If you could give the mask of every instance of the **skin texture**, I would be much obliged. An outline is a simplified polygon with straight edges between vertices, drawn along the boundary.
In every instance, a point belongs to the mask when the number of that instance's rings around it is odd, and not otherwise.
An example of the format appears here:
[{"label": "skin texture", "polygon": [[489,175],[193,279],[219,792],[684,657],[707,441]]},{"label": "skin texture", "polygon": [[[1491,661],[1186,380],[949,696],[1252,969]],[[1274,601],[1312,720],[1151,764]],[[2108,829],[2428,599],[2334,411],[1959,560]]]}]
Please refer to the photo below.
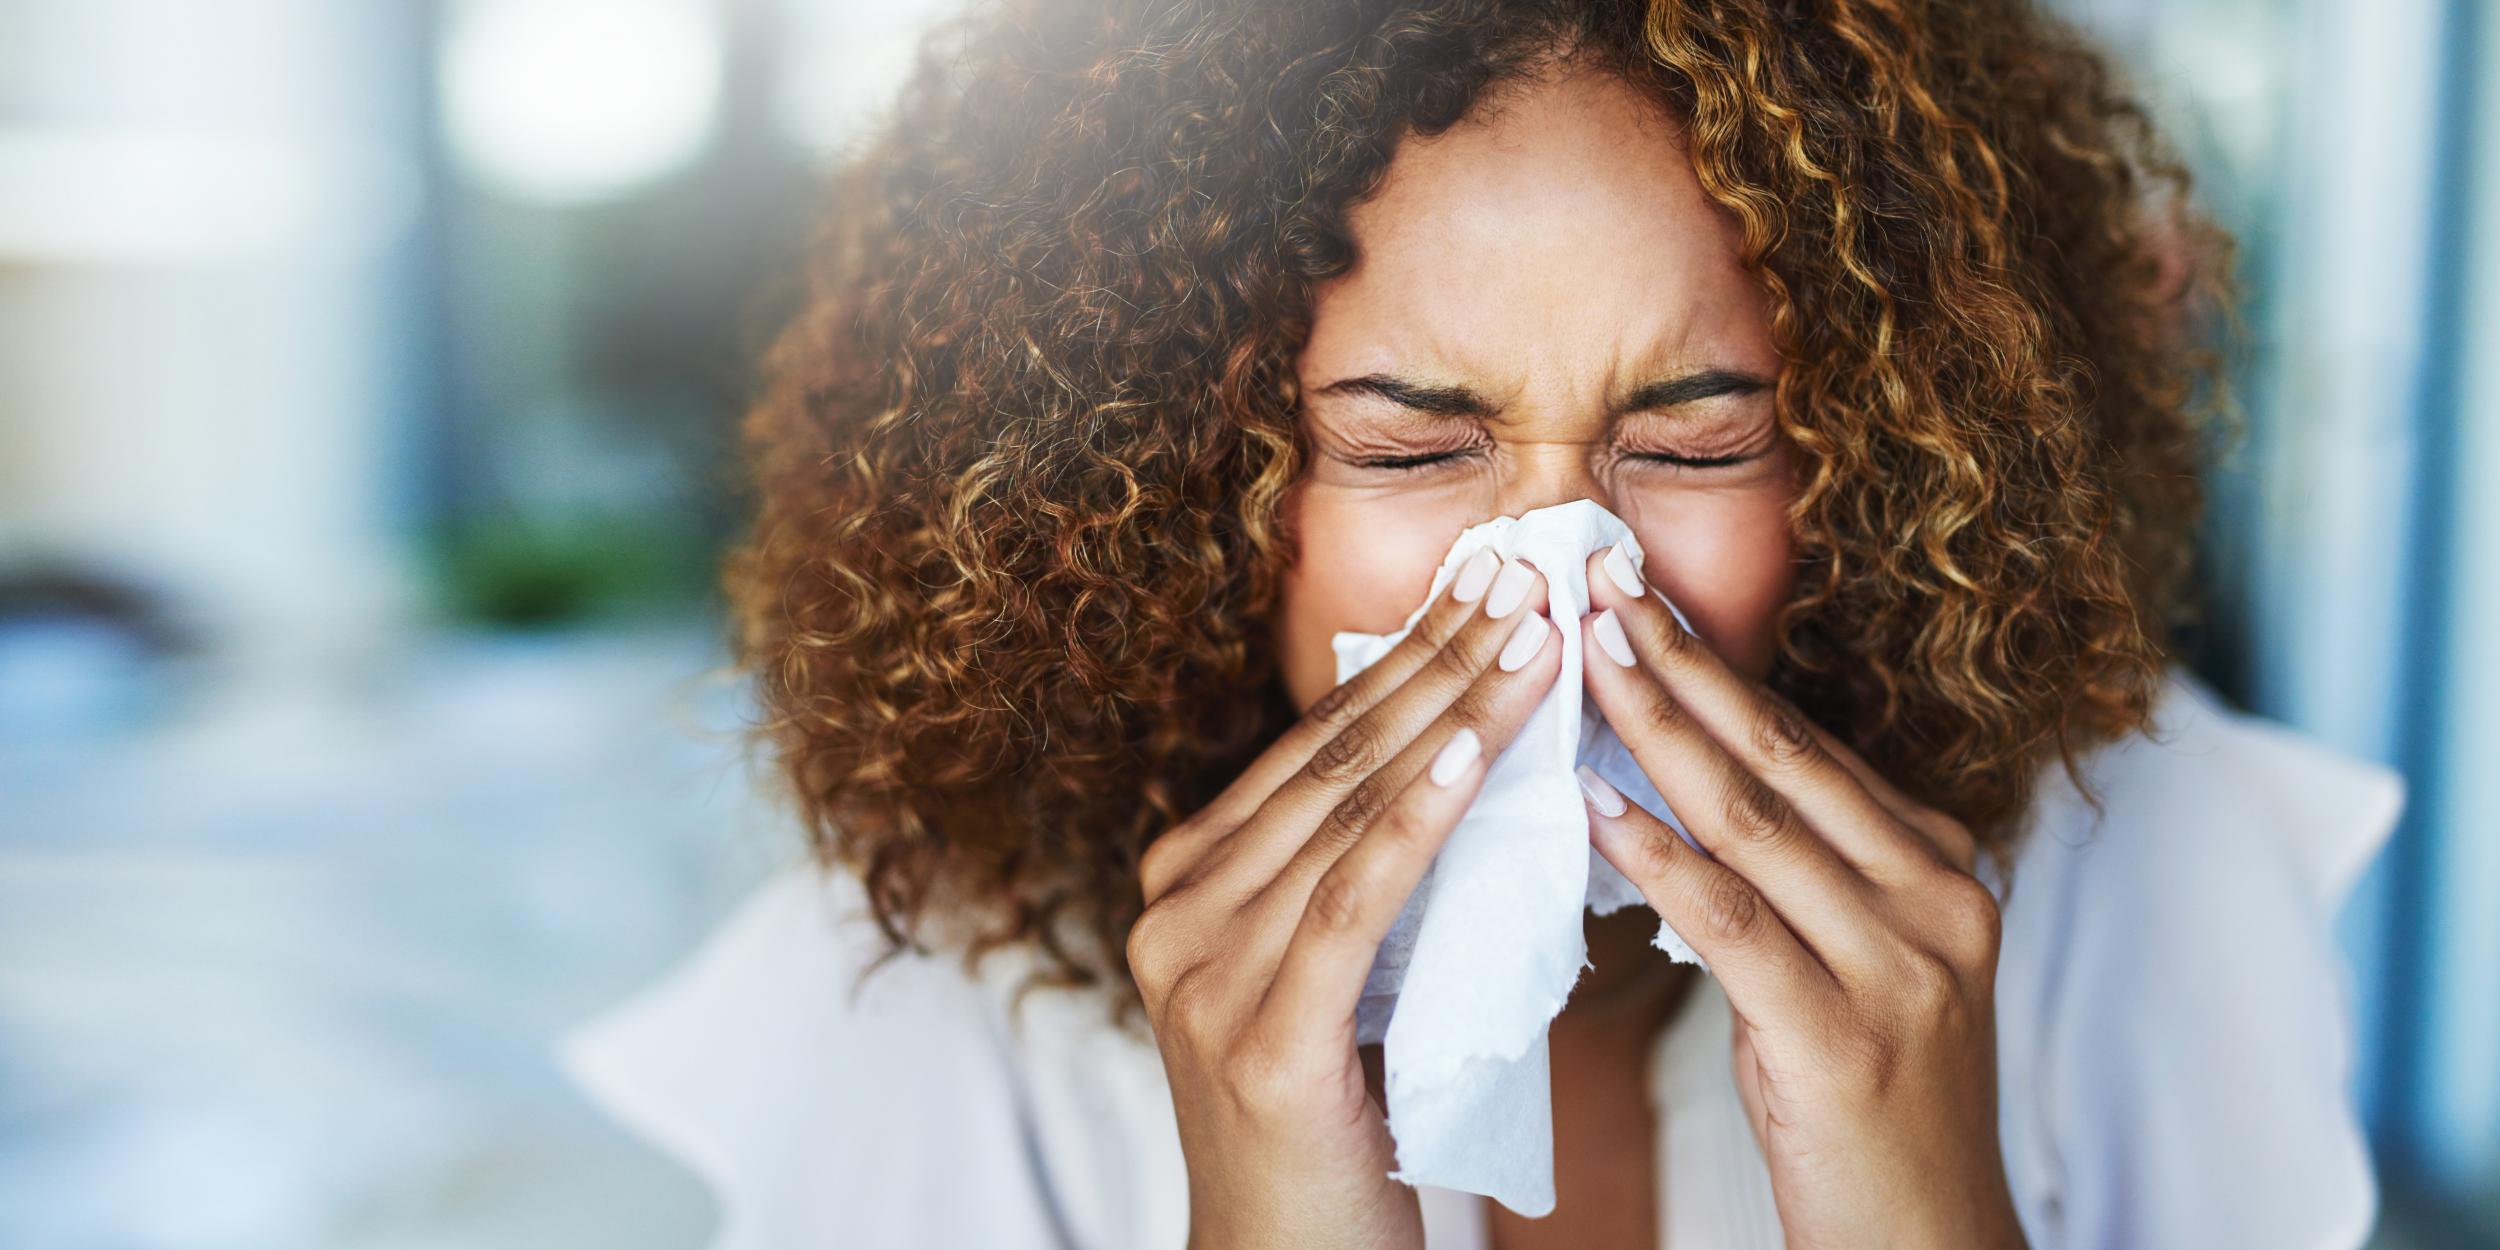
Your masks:
[{"label": "skin texture", "polygon": [[[1630,412],[1621,398],[1649,381],[1713,372],[1769,379],[1778,367],[1757,289],[1738,263],[1732,229],[1702,194],[1670,121],[1608,73],[1562,66],[1507,93],[1479,117],[1398,152],[1380,193],[1352,215],[1364,260],[1318,295],[1316,327],[1299,365],[1315,457],[1287,504],[1305,556],[1289,573],[1276,624],[1286,681],[1305,718],[1201,815],[1154,844],[1146,871],[1147,908],[1128,945],[1175,1091],[1198,1245],[1420,1246],[1414,1192],[1385,1178],[1395,1154],[1353,1038],[1353,1011],[1373,950],[1484,772],[1481,756],[1448,788],[1417,777],[1463,725],[1495,753],[1550,683],[1558,651],[1549,641],[1515,674],[1488,662],[1527,606],[1498,621],[1462,602],[1458,578],[1392,657],[1334,690],[1331,634],[1397,628],[1458,531],[1478,521],[1587,496],[1627,517],[1652,557],[1633,596],[1590,555],[1593,603],[1624,631],[1606,638],[1584,617],[1589,695],[1718,862],[1694,855],[1647,813],[1592,807],[1594,843],[1717,969],[1738,1018],[1730,1054],[1792,1245],[2021,1245],[1996,1141],[1991,988],[1999,933],[1994,900],[1970,875],[1976,841],[1953,819],[1914,802],[1760,683],[1773,655],[1771,619],[1789,591],[1791,466],[1763,388]],[[1657,1211],[1641,1059],[1677,983],[1657,951],[1592,936],[1602,962],[1557,1026],[1557,1050],[1575,1058],[1558,1094],[1558,1211],[1546,1220],[1493,1216],[1496,1245],[1653,1246]],[[1456,412],[1335,386],[1364,375],[1484,397],[1486,411]],[[1716,468],[1649,463],[1635,453],[1745,458]],[[1699,636],[1676,627],[1661,595],[1683,607]],[[1363,461],[1439,457],[1403,470]]]},{"label": "skin texture", "polygon": [[[1711,643],[1747,673],[1764,675],[1774,656],[1771,623],[1794,581],[1785,511],[1794,498],[1793,447],[1777,436],[1768,383],[1779,370],[1758,282],[1738,264],[1736,226],[1704,196],[1668,116],[1605,71],[1577,68],[1511,91],[1445,134],[1403,144],[1378,195],[1349,214],[1362,258],[1353,271],[1317,292],[1312,336],[1298,363],[1311,463],[1286,500],[1286,526],[1303,544],[1282,593],[1277,644],[1289,692],[1305,708],[1334,684],[1333,632],[1395,630],[1423,595],[1452,540],[1478,521],[1587,497],[1625,518],[1649,555],[1648,571]],[[1490,416],[1433,414],[1373,393],[1328,388],[1369,374],[1476,392],[1497,408]],[[1618,415],[1615,410],[1642,384],[1709,370],[1762,379],[1758,389]],[[1360,460],[1448,453],[1451,459],[1410,468],[1366,467]],[[1701,468],[1638,458],[1752,456],[1741,464]]]}]

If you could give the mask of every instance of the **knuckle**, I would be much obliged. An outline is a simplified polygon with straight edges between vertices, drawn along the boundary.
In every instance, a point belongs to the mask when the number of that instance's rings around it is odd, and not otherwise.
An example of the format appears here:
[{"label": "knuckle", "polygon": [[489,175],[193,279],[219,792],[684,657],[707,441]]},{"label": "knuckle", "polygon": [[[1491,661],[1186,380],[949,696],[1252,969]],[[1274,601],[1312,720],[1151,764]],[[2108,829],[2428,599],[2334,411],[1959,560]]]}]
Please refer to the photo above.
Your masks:
[{"label": "knuckle", "polygon": [[1721,808],[1730,834],[1739,840],[1759,844],[1771,843],[1784,839],[1791,831],[1795,818],[1790,805],[1762,779],[1743,769],[1737,769],[1729,781]]},{"label": "knuckle", "polygon": [[1341,867],[1333,867],[1316,882],[1305,905],[1305,920],[1322,936],[1348,933],[1359,927],[1364,913],[1365,884]]},{"label": "knuckle", "polygon": [[1445,717],[1454,725],[1482,729],[1492,722],[1494,707],[1492,691],[1482,682],[1472,682],[1459,691],[1445,710]]},{"label": "knuckle", "polygon": [[1147,845],[1140,857],[1138,871],[1143,894],[1149,903],[1161,897],[1186,865],[1177,862],[1181,857],[1182,830],[1177,829],[1163,835]]},{"label": "knuckle", "polygon": [[1757,939],[1768,919],[1767,905],[1750,884],[1732,872],[1722,871],[1711,876],[1704,887],[1701,900],[1705,930],[1719,942],[1732,945],[1749,943]]},{"label": "knuckle", "polygon": [[1993,957],[2002,939],[2002,909],[1994,894],[1973,877],[1957,872],[1946,875],[1931,909],[1952,955],[1974,961]]},{"label": "knuckle", "polygon": [[1167,996],[1173,979],[1168,961],[1172,944],[1166,931],[1170,924],[1168,908],[1150,906],[1131,924],[1125,943],[1125,958],[1133,977],[1150,998]]},{"label": "knuckle", "polygon": [[1360,838],[1375,823],[1390,800],[1388,786],[1374,773],[1354,785],[1324,817],[1320,831],[1315,836],[1323,850],[1340,853]]},{"label": "knuckle", "polygon": [[1945,956],[1919,949],[1905,956],[1900,972],[1897,997],[1910,1020],[1919,1022],[1919,1027],[1942,1030],[1951,1029],[1962,1007],[1962,979],[1958,971]]},{"label": "knuckle", "polygon": [[1772,765],[1783,768],[1794,768],[1807,764],[1820,755],[1821,750],[1800,712],[1785,701],[1774,698],[1765,701],[1753,727],[1753,741],[1758,755]]},{"label": "knuckle", "polygon": [[1437,682],[1465,681],[1471,678],[1483,667],[1485,639],[1491,635],[1485,631],[1471,632],[1460,628],[1450,639],[1425,665],[1421,675],[1425,680]]},{"label": "knuckle", "polygon": [[1346,784],[1377,770],[1382,744],[1378,730],[1367,722],[1357,721],[1346,726],[1321,745],[1306,763],[1304,770],[1313,780],[1333,786]]},{"label": "knuckle", "polygon": [[1260,1031],[1252,1030],[1230,1047],[1222,1062],[1222,1085],[1236,1112],[1257,1123],[1288,1109],[1296,1102],[1301,1084],[1289,1055]]},{"label": "knuckle", "polygon": [[1693,721],[1690,713],[1679,700],[1661,690],[1656,693],[1643,711],[1643,716],[1649,727],[1663,736],[1683,736],[1691,730]]},{"label": "knuckle", "polygon": [[1137,870],[1140,895],[1149,905],[1163,894],[1171,874],[1168,853],[1158,853],[1162,843],[1158,842],[1149,845],[1140,855]]},{"label": "knuckle", "polygon": [[1449,593],[1446,585],[1414,626],[1401,646],[1411,643],[1416,647],[1437,648],[1444,646],[1463,629],[1477,613],[1477,604],[1462,603]]},{"label": "knuckle", "polygon": [[1204,1022],[1210,1014],[1216,991],[1215,978],[1210,964],[1196,963],[1181,969],[1167,980],[1162,996],[1162,1015],[1167,1024],[1184,1029]]},{"label": "knuckle", "polygon": [[1674,861],[1686,849],[1679,835],[1660,821],[1644,830],[1633,844],[1635,865],[1646,879],[1662,879],[1676,867]]},{"label": "knuckle", "polygon": [[1894,1086],[1907,1059],[1905,1048],[1896,1030],[1878,1021],[1853,1013],[1846,1026],[1836,1030],[1832,1043],[1832,1052],[1837,1068],[1854,1075],[1863,1088],[1880,1091]]},{"label": "knuckle", "polygon": [[1400,805],[1393,807],[1376,820],[1369,836],[1400,847],[1415,845],[1428,841],[1432,831],[1423,817],[1410,806]]},{"label": "knuckle", "polygon": [[1676,622],[1672,614],[1662,609],[1650,615],[1646,629],[1651,645],[1651,653],[1663,663],[1679,663],[1691,658],[1699,645],[1699,640]]},{"label": "knuckle", "polygon": [[1966,872],[1976,863],[1977,840],[1965,825],[1942,813],[1930,809],[1922,814],[1922,823],[1936,846],[1954,866]]},{"label": "knuckle", "polygon": [[1305,721],[1323,728],[1338,728],[1356,707],[1360,679],[1359,675],[1333,687],[1314,702],[1305,715]]}]

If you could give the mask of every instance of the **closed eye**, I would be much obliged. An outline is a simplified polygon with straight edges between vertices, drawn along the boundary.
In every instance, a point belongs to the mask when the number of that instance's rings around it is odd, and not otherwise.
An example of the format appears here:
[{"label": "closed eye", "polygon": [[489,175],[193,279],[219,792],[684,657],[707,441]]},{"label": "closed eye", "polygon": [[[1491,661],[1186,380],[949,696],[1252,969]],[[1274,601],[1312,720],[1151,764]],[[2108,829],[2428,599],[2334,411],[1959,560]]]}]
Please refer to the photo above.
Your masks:
[{"label": "closed eye", "polygon": [[1693,468],[1706,468],[1725,467],[1747,462],[1762,456],[1762,451],[1697,457],[1665,453],[1627,453],[1628,459]]},{"label": "closed eye", "polygon": [[[1712,468],[1733,466],[1758,458],[1763,452],[1753,452],[1708,456],[1688,456],[1671,453],[1626,453],[1627,459],[1690,468]],[[1370,457],[1354,461],[1361,467],[1393,471],[1410,471],[1456,460],[1476,453],[1474,448],[1446,452],[1403,456]]]},{"label": "closed eye", "polygon": [[1441,463],[1450,462],[1472,453],[1472,448],[1452,451],[1417,455],[1374,457],[1360,459],[1353,462],[1363,467],[1397,471],[1418,469]]}]

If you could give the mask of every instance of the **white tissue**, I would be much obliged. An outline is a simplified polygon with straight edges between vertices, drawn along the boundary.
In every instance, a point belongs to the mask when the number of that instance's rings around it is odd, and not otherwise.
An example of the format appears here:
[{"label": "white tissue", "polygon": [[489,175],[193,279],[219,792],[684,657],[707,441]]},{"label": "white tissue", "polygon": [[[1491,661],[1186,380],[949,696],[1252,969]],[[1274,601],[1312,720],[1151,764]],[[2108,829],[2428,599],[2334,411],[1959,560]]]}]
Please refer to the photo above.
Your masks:
[{"label": "white tissue", "polygon": [[[1623,539],[1637,561],[1642,552],[1627,523],[1593,501],[1584,499],[1479,524],[1460,534],[1406,624],[1392,634],[1337,633],[1333,640],[1340,683],[1375,662],[1408,633],[1466,559],[1483,547],[1526,560],[1544,575],[1563,656],[1556,682],[1513,741],[1494,759],[1482,789],[1403,908],[1378,953],[1357,1012],[1358,1041],[1383,1043],[1388,1123],[1396,1143],[1396,1180],[1489,1195],[1521,1216],[1544,1216],[1554,1207],[1551,1100],[1546,1031],[1587,963],[1582,910],[1602,915],[1641,901],[1640,893],[1594,848],[1574,765],[1584,763],[1692,841],[1610,727],[1583,700],[1580,618],[1588,609],[1587,555]],[[1652,944],[1679,961],[1701,963],[1663,921]]]}]

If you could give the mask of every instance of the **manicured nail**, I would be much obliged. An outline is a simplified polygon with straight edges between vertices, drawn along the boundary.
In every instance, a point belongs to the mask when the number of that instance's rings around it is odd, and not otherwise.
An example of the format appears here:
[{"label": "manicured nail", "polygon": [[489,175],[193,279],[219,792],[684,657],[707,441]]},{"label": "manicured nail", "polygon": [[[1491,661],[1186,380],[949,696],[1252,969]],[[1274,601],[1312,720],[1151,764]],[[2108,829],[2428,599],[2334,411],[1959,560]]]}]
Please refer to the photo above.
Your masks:
[{"label": "manicured nail", "polygon": [[1494,618],[1506,616],[1524,602],[1533,579],[1532,569],[1523,562],[1513,559],[1504,562],[1499,575],[1493,583],[1485,602],[1487,616]]},{"label": "manicured nail", "polygon": [[1447,787],[1476,760],[1481,751],[1481,739],[1471,728],[1461,727],[1436,753],[1428,769],[1429,778],[1435,786]]},{"label": "manicured nail", "polygon": [[1627,802],[1617,789],[1598,775],[1588,765],[1580,765],[1574,772],[1584,793],[1595,808],[1610,818],[1623,816],[1627,809]]},{"label": "manicured nail", "polygon": [[1610,608],[1599,614],[1594,623],[1593,631],[1601,649],[1620,666],[1629,667],[1635,665],[1635,659],[1619,619],[1614,610]]},{"label": "manicured nail", "polygon": [[1645,589],[1638,566],[1627,548],[1626,540],[1618,540],[1609,550],[1601,563],[1611,580],[1628,596],[1640,597]]},{"label": "manicured nail", "polygon": [[1515,672],[1524,666],[1540,652],[1550,631],[1542,614],[1531,612],[1519,624],[1505,644],[1498,657],[1499,668],[1507,672]]},{"label": "manicured nail", "polygon": [[1462,565],[1454,581],[1451,592],[1454,599],[1462,603],[1474,603],[1484,594],[1501,562],[1499,557],[1489,548],[1482,548]]}]

